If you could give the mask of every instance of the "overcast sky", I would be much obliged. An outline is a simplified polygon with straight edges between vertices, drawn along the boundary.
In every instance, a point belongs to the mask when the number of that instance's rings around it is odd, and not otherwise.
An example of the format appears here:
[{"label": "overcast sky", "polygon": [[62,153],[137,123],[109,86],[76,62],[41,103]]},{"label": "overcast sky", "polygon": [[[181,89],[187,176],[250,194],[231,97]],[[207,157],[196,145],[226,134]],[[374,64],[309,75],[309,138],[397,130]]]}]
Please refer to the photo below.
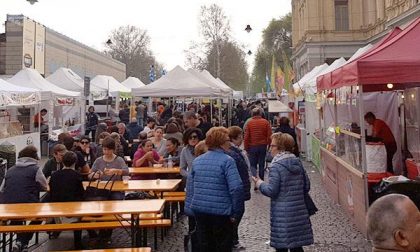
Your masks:
[{"label": "overcast sky", "polygon": [[[25,0],[0,0],[0,22],[4,24],[7,14],[22,14],[44,25],[87,45],[100,50],[104,49],[104,43],[108,38],[111,30],[123,25],[134,25],[147,30],[151,38],[151,47],[158,61],[163,63],[166,68],[170,70],[177,65],[185,66],[185,56],[184,52],[188,47],[191,40],[197,40],[199,34],[198,30],[199,26],[198,21],[200,6],[215,3],[221,6],[230,20],[233,37],[241,44],[243,44],[254,53],[262,39],[262,31],[268,24],[271,19],[280,17],[291,11],[291,0],[147,0],[41,0],[32,6]],[[248,23],[254,30],[248,34],[244,30]],[[253,56],[247,57],[249,65],[253,63]],[[4,26],[0,25],[0,32],[4,32]]]}]

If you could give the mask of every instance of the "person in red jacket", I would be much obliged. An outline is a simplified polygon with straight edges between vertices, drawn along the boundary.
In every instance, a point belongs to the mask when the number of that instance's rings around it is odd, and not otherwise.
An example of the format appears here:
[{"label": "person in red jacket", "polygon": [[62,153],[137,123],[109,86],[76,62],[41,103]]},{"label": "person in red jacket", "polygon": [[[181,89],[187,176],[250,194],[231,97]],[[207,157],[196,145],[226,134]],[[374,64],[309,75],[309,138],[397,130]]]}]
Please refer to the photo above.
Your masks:
[{"label": "person in red jacket", "polygon": [[[258,170],[258,176],[262,179],[264,179],[265,157],[266,157],[267,147],[271,142],[272,130],[270,124],[266,119],[262,118],[262,110],[259,108],[254,108],[252,111],[252,118],[247,124],[245,130],[244,147],[248,154],[250,162],[252,176],[257,177],[257,168]],[[256,186],[253,190],[257,190]]]},{"label": "person in red jacket", "polygon": [[369,112],[365,114],[364,118],[369,125],[372,125],[372,137],[376,137],[381,139],[385,146],[387,155],[387,171],[393,173],[394,173],[392,161],[393,157],[397,150],[397,146],[395,138],[391,130],[387,124],[382,120],[376,118],[376,116],[371,112]]}]

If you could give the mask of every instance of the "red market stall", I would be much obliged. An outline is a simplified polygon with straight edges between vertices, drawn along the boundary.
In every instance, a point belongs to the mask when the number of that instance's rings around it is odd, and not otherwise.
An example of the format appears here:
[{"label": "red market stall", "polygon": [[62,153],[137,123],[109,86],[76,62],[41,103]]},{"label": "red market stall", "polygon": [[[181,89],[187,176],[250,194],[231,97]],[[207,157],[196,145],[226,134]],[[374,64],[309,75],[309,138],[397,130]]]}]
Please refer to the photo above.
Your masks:
[{"label": "red market stall", "polygon": [[[364,121],[364,115],[371,110],[377,117],[387,123],[397,142],[398,148],[393,160],[394,171],[399,174],[403,171],[402,154],[402,149],[407,150],[412,153],[413,159],[409,161],[411,168],[411,177],[417,176],[415,167],[420,167],[420,137],[419,133],[420,107],[420,56],[420,18],[417,18],[403,30],[396,28],[367,52],[354,60],[331,72],[317,78],[318,100],[322,108],[322,136],[321,159],[323,180],[332,199],[339,203],[361,231],[366,232],[365,218],[369,202],[369,182],[375,182],[388,175],[383,163],[384,147],[379,143],[370,143],[367,138],[367,128]],[[405,133],[409,136],[405,142],[406,137],[402,137]]]}]

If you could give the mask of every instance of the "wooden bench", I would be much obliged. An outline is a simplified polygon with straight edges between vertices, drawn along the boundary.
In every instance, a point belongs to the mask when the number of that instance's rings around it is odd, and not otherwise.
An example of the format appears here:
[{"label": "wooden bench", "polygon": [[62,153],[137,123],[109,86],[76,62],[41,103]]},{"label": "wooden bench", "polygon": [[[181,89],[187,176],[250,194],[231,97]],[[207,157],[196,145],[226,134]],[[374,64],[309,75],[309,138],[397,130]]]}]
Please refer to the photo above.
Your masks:
[{"label": "wooden bench", "polygon": [[165,199],[165,203],[168,203],[169,205],[169,213],[171,220],[172,221],[173,221],[174,209],[174,203],[176,208],[175,210],[176,216],[176,221],[178,221],[179,217],[179,211],[177,211],[183,207],[181,204],[181,203],[185,202],[186,194],[185,192],[164,192],[163,195],[163,199]]},{"label": "wooden bench", "polygon": [[[87,250],[78,250],[66,251],[69,252],[77,252],[82,251],[95,252],[151,252],[151,248],[147,247],[142,247],[140,248],[123,248],[105,249]],[[58,252],[60,251],[55,251]]]},{"label": "wooden bench", "polygon": [[[84,222],[70,223],[50,224],[28,225],[4,225],[0,226],[0,233],[15,233],[38,232],[46,232],[63,231],[86,230],[110,229],[121,228],[130,228],[131,226],[130,221],[123,220],[121,221],[106,221]],[[166,228],[171,226],[171,219],[150,219],[148,220],[140,220],[139,225],[142,230],[143,228],[143,244],[146,245],[147,243],[147,228],[154,228],[154,246],[157,250],[157,228]],[[163,236],[161,238],[163,241]]]},{"label": "wooden bench", "polygon": [[164,198],[167,197],[173,197],[184,196],[184,197],[186,196],[186,192],[178,192],[174,191],[176,192],[163,192],[163,196]]},{"label": "wooden bench", "polygon": [[[122,221],[127,220],[131,220],[131,215],[102,215],[100,216],[87,216],[82,218],[81,221],[84,222],[107,221],[118,221],[118,220]],[[140,214],[140,220],[155,220],[162,219],[162,214],[148,213],[146,214]]]}]

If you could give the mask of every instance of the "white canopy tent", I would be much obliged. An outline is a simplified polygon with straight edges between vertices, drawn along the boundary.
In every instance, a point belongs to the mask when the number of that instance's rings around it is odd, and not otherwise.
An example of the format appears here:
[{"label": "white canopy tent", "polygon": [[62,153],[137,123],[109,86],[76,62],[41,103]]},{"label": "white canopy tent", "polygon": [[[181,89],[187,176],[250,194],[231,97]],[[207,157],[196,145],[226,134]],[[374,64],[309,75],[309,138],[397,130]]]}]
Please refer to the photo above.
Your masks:
[{"label": "white canopy tent", "polygon": [[0,106],[23,105],[36,104],[40,102],[40,94],[38,90],[31,88],[23,87],[12,84],[0,78]]},{"label": "white canopy tent", "polygon": [[222,89],[223,92],[227,92],[229,95],[229,96],[233,95],[233,91],[235,91],[218,78],[216,78],[212,75],[206,70],[203,70],[201,73],[207,78],[214,82],[218,87]]},{"label": "white canopy tent", "polygon": [[[72,91],[84,93],[84,80],[72,70],[68,68],[59,68],[51,75],[45,78],[50,82],[64,89]],[[105,98],[107,94],[106,89],[101,88],[91,85],[90,87],[90,91],[93,100],[100,100]]]},{"label": "white canopy tent", "polygon": [[324,64],[314,67],[311,71],[305,74],[299,81],[294,84],[293,85],[294,90],[303,90],[304,86],[303,88],[304,83],[325,69],[328,68],[328,64],[326,63],[325,62]]},{"label": "white canopy tent", "polygon": [[41,100],[51,100],[53,95],[61,97],[80,97],[80,92],[75,92],[64,89],[53,84],[45,79],[34,69],[24,68],[9,79],[7,81],[18,86],[32,88],[34,88],[41,91]]},{"label": "white canopy tent", "polygon": [[357,58],[372,48],[374,46],[371,44],[369,44],[363,47],[358,49],[351,57],[347,62],[350,62]]},{"label": "white canopy tent", "polygon": [[285,113],[294,112],[289,107],[280,101],[278,100],[268,100],[268,112],[271,113]]},{"label": "white canopy tent", "polygon": [[123,96],[128,96],[126,94],[130,93],[131,90],[117,81],[114,77],[110,76],[102,75],[96,75],[91,81],[91,86],[94,86],[98,88],[104,89],[109,91],[109,95],[115,97],[120,96],[125,97]]},{"label": "white canopy tent", "polygon": [[144,97],[220,97],[221,93],[220,89],[214,87],[196,77],[179,66],[177,66],[170,71],[164,76],[152,83],[143,87],[137,88],[132,89],[133,96]]},{"label": "white canopy tent", "polygon": [[63,107],[67,106],[72,107],[78,111],[78,115],[73,118],[75,119],[80,118],[82,124],[84,117],[81,117],[82,105],[80,92],[69,91],[53,84],[45,79],[34,69],[24,68],[7,81],[13,84],[24,87],[37,88],[41,93],[41,107],[46,109],[51,112],[48,115],[48,120],[50,127],[48,128],[50,134],[53,127],[63,127],[65,119],[71,119],[64,113],[63,112]]},{"label": "white canopy tent", "polygon": [[145,84],[139,79],[135,77],[129,77],[121,83],[124,86],[130,89],[137,88],[145,86]]},{"label": "white canopy tent", "polygon": [[222,96],[225,97],[231,95],[231,91],[229,90],[227,90],[218,83],[217,80],[212,77],[211,74],[209,74],[210,76],[205,75],[204,72],[199,72],[198,70],[192,69],[188,69],[187,72],[193,75],[197,78],[204,82],[210,86],[215,88],[215,89],[219,90],[221,98]]}]

